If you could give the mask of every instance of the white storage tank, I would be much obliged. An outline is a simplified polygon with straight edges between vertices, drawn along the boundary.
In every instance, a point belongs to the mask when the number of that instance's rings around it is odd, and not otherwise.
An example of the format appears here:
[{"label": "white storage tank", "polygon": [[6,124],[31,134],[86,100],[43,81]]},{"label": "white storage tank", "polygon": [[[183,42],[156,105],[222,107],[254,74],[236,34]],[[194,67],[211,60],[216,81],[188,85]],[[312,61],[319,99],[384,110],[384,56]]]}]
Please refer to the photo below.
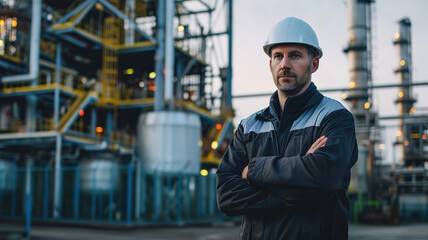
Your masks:
[{"label": "white storage tank", "polygon": [[353,193],[361,192],[363,193],[367,193],[368,189],[367,162],[369,154],[369,151],[366,145],[358,145],[358,159],[355,165],[352,167],[351,172],[351,180],[348,192]]},{"label": "white storage tank", "polygon": [[119,166],[117,162],[117,159],[114,154],[106,153],[99,153],[93,156],[88,156],[83,159],[80,163],[80,184],[81,190],[86,192],[95,191],[99,193],[113,191],[117,190],[120,180],[119,170]]},{"label": "white storage tank", "polygon": [[0,159],[0,191],[9,191],[13,190],[14,182],[16,171],[16,163],[14,162]]},{"label": "white storage tank", "polygon": [[176,111],[166,111],[164,112],[150,112],[141,114],[138,122],[137,143],[137,153],[142,162],[144,170],[149,173],[157,172],[168,173],[199,173],[200,169],[200,159],[201,123],[198,114]]}]

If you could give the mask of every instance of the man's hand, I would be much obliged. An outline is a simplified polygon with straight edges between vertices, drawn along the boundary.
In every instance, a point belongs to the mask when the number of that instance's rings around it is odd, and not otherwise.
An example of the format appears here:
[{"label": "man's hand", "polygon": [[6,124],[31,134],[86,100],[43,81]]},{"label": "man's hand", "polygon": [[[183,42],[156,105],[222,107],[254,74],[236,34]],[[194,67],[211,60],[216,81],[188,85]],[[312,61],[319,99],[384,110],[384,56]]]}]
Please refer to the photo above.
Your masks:
[{"label": "man's hand", "polygon": [[[327,137],[323,136],[322,136],[314,142],[306,154],[306,155],[311,154],[313,154],[318,148],[322,147],[326,144],[327,140]],[[241,176],[243,177],[241,178],[247,179],[248,166],[246,166],[243,170]]]},{"label": "man's hand", "polygon": [[327,137],[323,136],[321,137],[314,142],[306,154],[306,155],[311,154],[313,154],[318,148],[322,147],[326,144],[327,140]]},{"label": "man's hand", "polygon": [[246,166],[243,170],[241,176],[242,174],[242,178],[247,179],[248,166]]}]

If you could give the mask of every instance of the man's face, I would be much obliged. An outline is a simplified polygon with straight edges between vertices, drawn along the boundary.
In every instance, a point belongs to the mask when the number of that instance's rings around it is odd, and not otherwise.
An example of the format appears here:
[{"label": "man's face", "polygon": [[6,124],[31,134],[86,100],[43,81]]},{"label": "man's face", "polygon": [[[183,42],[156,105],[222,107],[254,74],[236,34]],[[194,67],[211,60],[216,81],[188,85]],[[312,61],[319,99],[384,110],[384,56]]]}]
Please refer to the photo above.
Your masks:
[{"label": "man's face", "polygon": [[280,45],[272,48],[271,51],[270,70],[271,70],[274,82],[279,90],[283,92],[288,96],[298,95],[306,90],[311,81],[311,74],[317,70],[319,61],[319,57],[315,57],[309,62],[308,50],[305,46],[299,45]]}]

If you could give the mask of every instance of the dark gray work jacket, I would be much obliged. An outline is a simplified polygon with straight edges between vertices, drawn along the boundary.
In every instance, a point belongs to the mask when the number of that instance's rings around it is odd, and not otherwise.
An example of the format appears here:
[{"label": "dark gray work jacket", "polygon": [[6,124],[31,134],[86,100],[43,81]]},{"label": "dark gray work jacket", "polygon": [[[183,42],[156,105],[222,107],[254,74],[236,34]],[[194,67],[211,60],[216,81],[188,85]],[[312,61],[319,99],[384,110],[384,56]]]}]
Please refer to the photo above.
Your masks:
[{"label": "dark gray work jacket", "polygon": [[[310,87],[302,94],[288,98],[282,112],[279,108],[277,92],[272,95],[269,107],[256,113],[241,121],[217,170],[217,195],[219,210],[230,216],[243,215],[239,239],[263,239],[267,240],[278,239],[312,239],[339,240],[348,239],[348,222],[349,203],[346,194],[350,181],[350,170],[357,160],[358,149],[355,134],[354,120],[352,114],[338,102],[322,95],[311,82]],[[311,154],[305,155],[313,143],[322,135],[328,138],[326,145]],[[241,177],[241,173],[248,164],[247,180]]]}]

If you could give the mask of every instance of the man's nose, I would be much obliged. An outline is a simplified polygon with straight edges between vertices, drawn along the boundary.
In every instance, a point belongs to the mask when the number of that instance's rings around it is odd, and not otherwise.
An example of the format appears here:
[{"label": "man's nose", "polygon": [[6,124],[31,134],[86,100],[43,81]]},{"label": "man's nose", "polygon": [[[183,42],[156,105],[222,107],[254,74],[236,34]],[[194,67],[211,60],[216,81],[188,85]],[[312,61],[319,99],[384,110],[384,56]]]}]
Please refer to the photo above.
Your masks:
[{"label": "man's nose", "polygon": [[288,58],[286,57],[284,57],[281,62],[281,69],[283,70],[292,68],[291,67],[290,62]]}]

